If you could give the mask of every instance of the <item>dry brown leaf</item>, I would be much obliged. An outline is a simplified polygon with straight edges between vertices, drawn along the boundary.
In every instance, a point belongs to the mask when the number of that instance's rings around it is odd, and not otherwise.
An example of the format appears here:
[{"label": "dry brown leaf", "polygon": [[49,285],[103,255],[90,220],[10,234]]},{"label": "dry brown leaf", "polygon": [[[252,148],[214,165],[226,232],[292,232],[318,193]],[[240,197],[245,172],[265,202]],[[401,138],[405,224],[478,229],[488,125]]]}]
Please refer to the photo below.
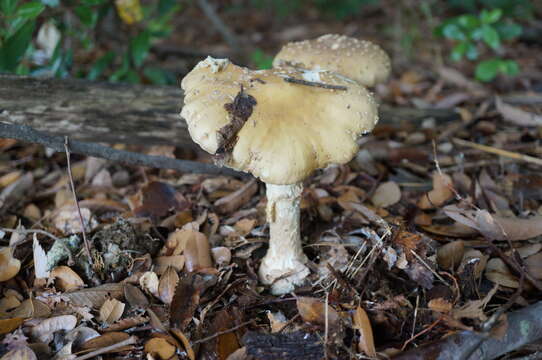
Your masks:
[{"label": "dry brown leaf", "polygon": [[234,227],[238,235],[243,236],[245,236],[249,234],[255,226],[257,224],[257,220],[244,218],[240,220],[235,223]]},{"label": "dry brown leaf", "polygon": [[118,331],[120,331],[134,327],[140,325],[147,323],[150,320],[147,317],[139,315],[140,316],[136,316],[119,320],[115,323],[110,325],[102,330],[105,332]]},{"label": "dry brown leaf", "polygon": [[226,359],[227,360],[248,360],[248,356],[246,351],[246,347],[241,347],[234,352],[229,355]]},{"label": "dry brown leaf", "polygon": [[0,300],[0,313],[2,313],[17,308],[21,303],[17,295],[11,294],[6,294],[6,296],[1,299]]},{"label": "dry brown leaf", "polygon": [[104,323],[109,324],[113,323],[120,319],[124,311],[125,304],[115,299],[107,299],[103,304],[100,309],[99,314],[99,320]]},{"label": "dry brown leaf", "polygon": [[167,340],[163,338],[155,337],[146,342],[144,349],[145,353],[150,354],[154,357],[157,357],[162,360],[166,360],[170,358],[174,355],[176,351],[176,347],[168,342]]},{"label": "dry brown leaf", "polygon": [[[88,350],[90,351],[116,344],[129,338],[130,336],[129,334],[122,332],[108,332],[103,335],[93,338],[87,341],[81,346],[81,350]],[[108,353],[120,352],[132,349],[132,345],[128,345],[109,352]]]},{"label": "dry brown leaf", "polygon": [[195,273],[187,273],[182,276],[179,281],[170,308],[170,323],[173,328],[178,328],[182,331],[189,323],[192,319],[200,301],[200,293],[202,289],[199,283],[199,275]]},{"label": "dry brown leaf", "polygon": [[[297,300],[297,308],[300,315],[304,321],[314,324],[321,325],[325,325],[326,321],[326,314],[325,303],[319,299],[315,298],[307,297],[299,297]],[[335,309],[328,305],[327,308],[328,324],[330,328],[334,328],[338,325],[339,319],[339,315]]]},{"label": "dry brown leaf", "polygon": [[10,316],[14,317],[29,318],[43,318],[48,317],[51,313],[51,309],[44,303],[38,300],[32,298],[23,301],[17,308],[10,313]]},{"label": "dry brown leaf", "polygon": [[31,172],[29,172],[24,175],[8,186],[3,189],[0,193],[0,209],[3,209],[16,202],[33,186],[34,182],[34,178]]},{"label": "dry brown leaf", "polygon": [[34,222],[36,222],[40,220],[42,216],[42,213],[39,207],[33,203],[31,203],[26,206],[23,212],[23,216]]},{"label": "dry brown leaf", "polygon": [[419,199],[418,203],[418,207],[422,209],[431,209],[441,206],[451,199],[452,199],[454,194],[452,190],[452,181],[451,177],[446,174],[434,173],[433,176],[433,190],[424,195]]},{"label": "dry brown leaf", "polygon": [[479,279],[486,266],[489,256],[483,254],[479,250],[473,249],[469,249],[465,251],[461,263],[458,269],[458,273],[460,274],[469,266],[473,266],[473,274],[475,279]]},{"label": "dry brown leaf", "polygon": [[440,298],[435,298],[430,300],[428,304],[428,306],[431,310],[436,311],[442,313],[448,313],[452,310],[453,306],[451,302],[446,299],[439,297]]},{"label": "dry brown leaf", "polygon": [[21,262],[17,259],[13,257],[13,251],[12,247],[0,247],[0,282],[6,281],[11,279],[17,275],[19,271],[21,266]]},{"label": "dry brown leaf", "polygon": [[503,102],[500,97],[496,97],[495,104],[497,109],[504,119],[514,124],[522,126],[542,126],[542,115],[538,115],[521,109],[521,108],[510,105]]},{"label": "dry brown leaf", "polygon": [[12,317],[14,318],[4,319],[0,320],[0,334],[6,334],[11,332],[18,328],[24,321],[24,318],[18,317]]},{"label": "dry brown leaf", "polygon": [[456,221],[477,230],[488,239],[495,240],[509,240],[513,241],[526,240],[542,235],[542,216],[536,216],[526,219],[510,217],[504,217],[490,214],[487,210],[472,210],[462,209],[454,205],[444,207],[444,213]]},{"label": "dry brown leaf", "polygon": [[198,270],[211,267],[213,266],[210,253],[210,249],[209,242],[206,236],[202,233],[196,231],[188,230],[192,232],[191,236],[189,236],[186,243],[186,247],[184,251],[186,269],[188,272],[192,272]]},{"label": "dry brown leaf", "polygon": [[465,318],[470,319],[478,319],[481,321],[486,321],[487,317],[483,311],[486,305],[487,305],[498,289],[498,285],[495,285],[482,300],[469,300],[466,304],[461,307],[457,309],[453,309],[452,316],[456,319],[461,319]]},{"label": "dry brown leaf", "polygon": [[74,292],[68,292],[62,295],[69,299],[72,304],[79,306],[87,306],[93,308],[99,308],[109,297],[119,299],[123,297],[124,287],[122,283],[109,283],[92,288],[79,290]]},{"label": "dry brown leaf", "polygon": [[282,330],[283,328],[288,322],[287,318],[285,317],[283,313],[279,311],[275,313],[268,311],[267,313],[267,317],[269,321],[272,333],[278,332]]},{"label": "dry brown leaf", "polygon": [[134,210],[134,215],[141,217],[149,217],[154,220],[167,215],[170,211],[175,210],[181,211],[189,206],[189,202],[185,199],[183,195],[178,192],[170,185],[165,183],[153,181],[140,190],[143,195],[143,200],[142,205]]},{"label": "dry brown leaf", "polygon": [[529,273],[534,277],[539,280],[542,280],[542,253],[538,253],[536,254],[528,257],[524,260],[525,266],[526,266]]},{"label": "dry brown leaf", "polygon": [[499,258],[491,258],[487,263],[485,271],[485,277],[492,282],[499,285],[512,288],[519,288],[519,281],[510,271],[506,264]]},{"label": "dry brown leaf", "polygon": [[72,315],[62,315],[42,320],[40,323],[33,327],[31,332],[33,337],[37,338],[40,341],[47,344],[53,339],[54,332],[59,331],[69,331],[75,328],[77,322],[77,318]]},{"label": "dry brown leaf", "polygon": [[157,297],[159,297],[158,289],[159,285],[159,281],[158,277],[156,273],[151,271],[147,271],[149,272],[146,272],[140,277],[139,282],[140,285],[143,290]]},{"label": "dry brown leaf", "polygon": [[194,360],[196,359],[194,350],[192,348],[189,340],[188,339],[179,329],[174,328],[169,331],[178,339],[180,339],[187,354],[190,360]]},{"label": "dry brown leaf", "polygon": [[238,190],[226,196],[221,198],[214,203],[217,212],[221,214],[231,213],[246,204],[258,190],[258,185],[255,179],[251,180]]},{"label": "dry brown leaf", "polygon": [[0,177],[0,187],[4,188],[10,185],[21,177],[22,173],[21,171],[13,171],[1,176]]},{"label": "dry brown leaf", "polygon": [[173,255],[171,256],[161,256],[154,259],[154,263],[155,267],[154,269],[156,273],[160,275],[164,273],[168,267],[173,267],[175,270],[180,272],[184,268],[185,260],[185,255]]},{"label": "dry brown leaf", "polygon": [[457,240],[448,243],[438,248],[437,253],[437,261],[439,265],[444,269],[448,270],[453,269],[460,264],[464,254],[464,242],[461,240]]},{"label": "dry brown leaf", "polygon": [[145,308],[149,305],[149,301],[140,289],[133,285],[125,282],[124,287],[124,296],[126,300],[132,307],[136,307]]},{"label": "dry brown leaf", "polygon": [[372,358],[376,358],[376,353],[373,334],[372,327],[368,317],[364,309],[359,305],[353,315],[353,327],[360,332],[360,339],[358,345],[358,350],[364,353],[368,356]]},{"label": "dry brown leaf", "polygon": [[54,268],[50,273],[50,279],[55,281],[55,286],[59,289],[63,291],[69,291],[78,289],[84,287],[84,283],[80,276],[67,266],[62,265]]},{"label": "dry brown leaf", "polygon": [[177,229],[177,230],[169,234],[165,244],[165,249],[168,249],[164,252],[168,255],[178,255],[183,253],[186,246],[187,239],[194,235],[192,230],[182,229]]},{"label": "dry brown leaf", "polygon": [[0,360],[38,360],[38,359],[34,352],[27,346],[21,346],[23,347],[18,347],[8,352],[1,357]]},{"label": "dry brown leaf", "polygon": [[176,286],[179,280],[179,276],[173,267],[168,267],[168,268],[161,277],[158,288],[158,292],[160,300],[166,304],[171,304],[175,291]]},{"label": "dry brown leaf", "polygon": [[401,197],[401,191],[399,187],[396,182],[392,181],[388,181],[380,184],[376,189],[371,199],[374,206],[381,207],[387,207],[395,204],[400,201]]}]

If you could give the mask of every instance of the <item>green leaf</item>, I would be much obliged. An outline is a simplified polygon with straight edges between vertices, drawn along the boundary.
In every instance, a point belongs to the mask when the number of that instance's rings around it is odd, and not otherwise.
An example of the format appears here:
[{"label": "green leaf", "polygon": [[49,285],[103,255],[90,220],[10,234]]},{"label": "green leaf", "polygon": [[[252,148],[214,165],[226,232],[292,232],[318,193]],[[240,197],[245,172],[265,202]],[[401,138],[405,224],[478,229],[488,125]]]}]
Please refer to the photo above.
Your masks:
[{"label": "green leaf", "polygon": [[57,7],[59,5],[60,1],[58,0],[41,0],[42,3],[47,6],[52,7]]},{"label": "green leaf", "polygon": [[507,75],[512,76],[519,74],[519,66],[517,62],[513,60],[503,60],[500,68],[501,72]]},{"label": "green leaf", "polygon": [[105,70],[113,61],[116,55],[114,52],[110,51],[104,55],[97,60],[94,64],[89,71],[89,72],[86,77],[89,80],[96,80]]},{"label": "green leaf", "polygon": [[443,27],[442,31],[444,36],[447,38],[461,41],[466,39],[466,37],[464,33],[458,25],[453,23],[450,23]]},{"label": "green leaf", "polygon": [[490,59],[492,60],[481,61],[477,66],[475,70],[475,75],[476,79],[484,82],[488,82],[494,79],[497,75],[499,71],[501,64],[501,59]]},{"label": "green leaf", "polygon": [[81,0],[80,2],[85,5],[88,6],[94,6],[103,4],[105,0]]},{"label": "green leaf", "polygon": [[469,42],[467,48],[466,53],[466,57],[470,60],[475,60],[477,59],[479,54],[478,51],[476,44]]},{"label": "green leaf", "polygon": [[480,23],[477,17],[473,15],[467,14],[459,17],[457,21],[458,21],[458,24],[467,29],[470,30],[477,28],[480,24]]},{"label": "green leaf", "polygon": [[482,32],[483,40],[492,48],[496,50],[500,47],[500,37],[497,31],[492,27],[488,25],[484,25]]},{"label": "green leaf", "polygon": [[454,46],[452,50],[451,55],[451,59],[454,61],[460,61],[465,53],[466,53],[468,46],[468,42],[461,42]]},{"label": "green leaf", "polygon": [[93,28],[96,24],[98,18],[98,14],[96,10],[91,7],[83,5],[79,6],[77,6],[74,10],[75,13],[81,22],[82,23],[86,26],[90,28]]},{"label": "green leaf", "polygon": [[502,15],[502,10],[499,8],[495,8],[497,9],[489,10],[483,9],[480,15],[480,19],[483,24],[492,24],[496,22],[500,19]]},{"label": "green leaf", "polygon": [[160,68],[154,67],[146,67],[143,71],[143,73],[147,79],[151,81],[153,84],[160,85],[166,85],[174,83],[174,77],[171,73],[166,70]]},{"label": "green leaf", "polygon": [[3,14],[7,16],[9,16],[13,15],[17,7],[18,0],[0,0],[0,9]]},{"label": "green leaf", "polygon": [[27,50],[32,38],[35,22],[33,21],[29,21],[24,25],[13,35],[4,42],[2,48],[0,48],[0,69],[11,72],[15,70],[15,69]]},{"label": "green leaf", "polygon": [[133,62],[136,67],[140,67],[143,63],[148,53],[150,46],[150,33],[147,31],[142,31],[139,35],[132,39],[130,46],[132,59]]},{"label": "green leaf", "polygon": [[177,7],[177,0],[160,0],[158,3],[157,10],[159,18],[160,17],[168,14],[168,13],[176,11],[179,7],[178,5]]},{"label": "green leaf", "polygon": [[141,80],[138,74],[138,73],[133,70],[129,70],[125,75],[123,79],[125,81],[129,83],[136,84],[141,82]]},{"label": "green leaf", "polygon": [[40,2],[36,1],[32,1],[24,4],[17,9],[16,16],[17,16],[26,20],[32,19],[36,17],[45,9],[45,5]]},{"label": "green leaf", "polygon": [[521,35],[522,31],[522,26],[515,23],[505,23],[501,22],[496,24],[495,23],[495,27],[498,32],[500,36],[503,40],[509,40],[517,37]]}]

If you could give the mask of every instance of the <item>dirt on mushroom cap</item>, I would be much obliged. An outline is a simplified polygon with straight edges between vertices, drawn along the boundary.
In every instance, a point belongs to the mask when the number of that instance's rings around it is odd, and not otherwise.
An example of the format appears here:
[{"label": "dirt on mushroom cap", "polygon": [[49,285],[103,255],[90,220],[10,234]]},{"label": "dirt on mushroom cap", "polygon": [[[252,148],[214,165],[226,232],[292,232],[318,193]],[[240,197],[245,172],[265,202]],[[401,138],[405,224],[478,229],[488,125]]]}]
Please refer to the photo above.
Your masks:
[{"label": "dirt on mushroom cap", "polygon": [[[231,153],[224,161],[227,166],[251,173],[269,184],[289,184],[301,181],[316,169],[324,167],[332,163],[344,163],[350,160],[358,149],[356,140],[361,134],[371,131],[378,119],[376,102],[368,91],[357,83],[325,71],[306,71],[295,69],[278,69],[254,71],[237,66],[227,61],[208,58],[197,65],[182,81],[182,86],[185,91],[185,103],[181,115],[186,119],[192,139],[210,154],[216,154],[221,145],[219,131],[232,122],[232,111],[228,111],[225,105],[232,104],[241,92],[253,99],[251,113],[237,133]],[[332,85],[333,89],[310,85],[311,83]],[[292,79],[303,80],[306,84],[287,82]]]},{"label": "dirt on mushroom cap", "polygon": [[381,47],[371,42],[337,34],[327,34],[315,39],[296,42],[292,42],[284,46],[276,56],[273,62],[274,67],[281,67],[287,65],[314,70],[323,69],[337,73],[352,79],[366,86],[373,86],[387,79],[390,74],[391,68],[390,59]]}]

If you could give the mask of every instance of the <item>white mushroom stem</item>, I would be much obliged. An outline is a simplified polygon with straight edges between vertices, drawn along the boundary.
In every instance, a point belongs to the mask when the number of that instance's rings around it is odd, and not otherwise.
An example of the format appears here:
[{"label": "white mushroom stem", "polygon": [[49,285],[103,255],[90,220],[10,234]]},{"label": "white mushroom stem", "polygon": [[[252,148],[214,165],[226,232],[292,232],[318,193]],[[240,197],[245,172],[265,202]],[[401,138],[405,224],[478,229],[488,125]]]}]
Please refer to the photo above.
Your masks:
[{"label": "white mushroom stem", "polygon": [[302,284],[310,271],[305,265],[307,259],[302,250],[300,228],[300,205],[303,186],[301,183],[287,185],[281,185],[267,184],[267,217],[270,227],[270,239],[268,252],[263,259],[259,271],[260,279],[265,284],[271,285],[271,292],[276,295],[287,293],[293,291],[295,287]]}]

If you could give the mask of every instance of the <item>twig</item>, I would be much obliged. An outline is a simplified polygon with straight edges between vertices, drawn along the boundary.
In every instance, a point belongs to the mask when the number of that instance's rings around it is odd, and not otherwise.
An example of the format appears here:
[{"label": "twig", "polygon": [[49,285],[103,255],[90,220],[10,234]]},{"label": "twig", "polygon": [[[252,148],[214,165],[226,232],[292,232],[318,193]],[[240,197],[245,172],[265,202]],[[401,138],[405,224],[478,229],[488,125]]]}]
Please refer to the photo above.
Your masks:
[{"label": "twig", "polygon": [[[41,234],[51,238],[52,239],[56,241],[60,241],[60,239],[54,235],[46,231],[38,229],[14,229],[0,228],[0,231],[8,233],[30,234]],[[31,241],[28,239],[21,239],[13,244],[12,246],[17,246],[27,241]]]},{"label": "twig", "polygon": [[92,256],[90,250],[90,245],[86,236],[86,231],[84,221],[81,212],[75,189],[72,173],[71,167],[70,154],[68,141],[68,137],[66,135],[64,145],[67,161],[67,168],[70,185],[72,193],[77,210],[80,222],[84,246],[90,265],[92,266],[93,264]]},{"label": "twig", "polygon": [[252,320],[247,321],[227,330],[217,332],[210,336],[197,340],[196,340],[191,344],[194,345],[200,343],[206,342],[215,338],[221,335],[229,333],[237,330],[241,328],[254,322],[254,319],[250,319]]},{"label": "twig", "polygon": [[287,82],[301,85],[317,87],[328,89],[346,91],[349,89],[345,86],[328,84],[317,82],[310,81],[299,79],[288,77],[284,77],[283,80]]},{"label": "twig", "polygon": [[236,36],[225,24],[216,12],[214,8],[211,6],[207,0],[198,0],[197,2],[199,6],[215,28],[221,35],[231,48],[238,52],[240,49],[240,44]]},{"label": "twig", "polygon": [[414,250],[411,249],[410,251],[421,263],[441,281],[445,284],[450,287],[451,285],[439,274],[435,271],[425,262],[421,256],[417,254]]},{"label": "twig", "polygon": [[421,331],[417,334],[406,341],[403,345],[401,349],[401,351],[405,351],[404,350],[408,344],[420,336],[426,333],[435,327],[443,318],[441,317],[435,321],[431,324],[425,329]]},{"label": "twig", "polygon": [[[138,166],[144,166],[162,169],[171,169],[186,173],[197,173],[241,177],[248,176],[227,168],[221,168],[212,164],[202,163],[193,161],[174,159],[161,156],[153,156],[127,151],[115,149],[95,143],[70,140],[70,152],[77,154],[102,158],[113,161]],[[0,138],[10,138],[28,142],[40,144],[59,152],[64,152],[64,138],[61,136],[54,136],[34,129],[29,126],[8,124],[0,122]]]},{"label": "twig", "polygon": [[495,154],[501,156],[514,159],[519,160],[538,165],[542,165],[542,159],[535,157],[515,152],[504,150],[489,146],[479,144],[461,139],[457,138],[453,138],[452,141],[459,145],[468,147],[476,149],[482,151]]},{"label": "twig", "polygon": [[277,332],[277,333],[281,333],[282,332],[289,326],[299,317],[302,316],[299,313],[295,315],[282,326]]},{"label": "twig", "polygon": [[132,336],[122,341],[115,344],[104,347],[78,357],[73,360],[83,360],[90,359],[97,356],[120,348],[125,346],[134,344],[137,342],[137,338],[134,336]]}]

